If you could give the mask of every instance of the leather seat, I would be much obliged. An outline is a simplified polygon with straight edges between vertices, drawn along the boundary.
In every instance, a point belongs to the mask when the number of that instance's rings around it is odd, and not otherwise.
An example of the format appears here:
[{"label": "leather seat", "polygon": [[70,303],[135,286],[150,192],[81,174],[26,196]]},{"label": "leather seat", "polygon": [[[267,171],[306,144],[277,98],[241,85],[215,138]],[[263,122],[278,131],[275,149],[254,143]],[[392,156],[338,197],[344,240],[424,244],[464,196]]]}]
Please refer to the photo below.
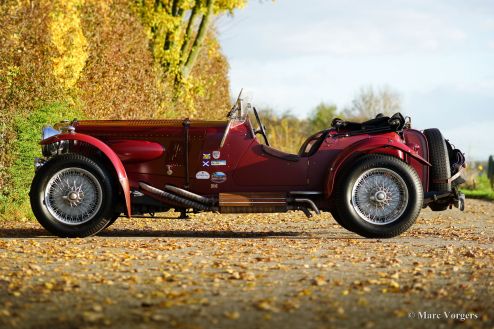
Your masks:
[{"label": "leather seat", "polygon": [[323,130],[307,138],[301,147],[298,154],[294,154],[288,153],[275,149],[264,144],[261,143],[262,149],[265,153],[277,158],[283,159],[283,160],[295,162],[299,161],[303,157],[309,157],[316,153],[319,148],[324,140],[327,136],[329,130]]},{"label": "leather seat", "polygon": [[300,160],[300,156],[295,154],[286,153],[275,149],[264,144],[261,144],[261,145],[263,152],[272,156],[278,158],[288,161],[296,162]]}]

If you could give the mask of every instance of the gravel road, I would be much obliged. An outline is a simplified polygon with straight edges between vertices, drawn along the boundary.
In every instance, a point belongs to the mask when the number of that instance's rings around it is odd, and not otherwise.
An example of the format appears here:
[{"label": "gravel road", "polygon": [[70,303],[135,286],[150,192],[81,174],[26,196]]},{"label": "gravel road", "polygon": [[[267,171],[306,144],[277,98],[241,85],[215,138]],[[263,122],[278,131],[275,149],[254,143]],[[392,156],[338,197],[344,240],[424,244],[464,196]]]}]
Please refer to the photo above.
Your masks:
[{"label": "gravel road", "polygon": [[177,213],[158,214],[156,218],[119,219],[113,226],[98,236],[84,239],[62,239],[49,236],[36,222],[21,220],[0,222],[0,328],[323,328],[395,328],[399,325],[405,328],[443,327],[494,328],[494,203],[468,199],[464,213],[455,209],[439,213],[423,210],[417,222],[408,232],[397,238],[386,240],[364,239],[339,227],[328,213],[308,220],[302,213],[255,215],[222,215],[198,214],[187,220],[179,220]]}]

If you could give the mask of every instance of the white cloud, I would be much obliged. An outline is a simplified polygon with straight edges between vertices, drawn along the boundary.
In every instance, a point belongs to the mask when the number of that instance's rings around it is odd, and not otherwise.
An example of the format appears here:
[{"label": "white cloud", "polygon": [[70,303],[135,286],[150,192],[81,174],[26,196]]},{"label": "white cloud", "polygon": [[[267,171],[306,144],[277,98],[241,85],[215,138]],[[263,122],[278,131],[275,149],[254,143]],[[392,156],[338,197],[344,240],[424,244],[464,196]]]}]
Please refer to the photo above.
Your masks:
[{"label": "white cloud", "polygon": [[[308,54],[347,56],[394,54],[413,52],[430,52],[462,48],[468,37],[468,31],[464,28],[462,11],[452,11],[449,16],[443,12],[447,9],[451,12],[451,8],[438,7],[424,8],[420,5],[414,6],[398,2],[382,1],[370,3],[355,1],[342,2],[334,1],[316,1],[311,5],[300,7],[299,1],[285,0],[271,5],[251,5],[257,8],[256,16],[248,14],[248,10],[238,13],[239,25],[252,31],[252,37],[248,41],[261,55],[268,56],[275,53],[294,56]],[[236,53],[240,56],[246,55],[244,52],[240,53],[237,46]],[[239,38],[238,42],[244,42],[244,38]]]},{"label": "white cloud", "polygon": [[483,20],[482,21],[481,26],[486,29],[489,30],[493,30],[494,28],[494,18],[487,18]]},{"label": "white cloud", "polygon": [[406,112],[412,115],[417,126],[424,128],[436,126],[444,130],[464,148],[477,148],[476,144],[483,145],[475,154],[479,157],[485,152],[493,152],[470,132],[478,128],[484,136],[493,129],[484,123],[493,121],[494,86],[494,40],[488,30],[494,27],[494,7],[491,0],[476,0],[472,3],[459,0],[386,0],[364,1],[311,0],[310,4],[300,5],[300,0],[281,0],[262,4],[251,0],[248,8],[236,15],[235,22],[220,30],[220,37],[231,66],[230,75],[233,94],[237,93],[241,86],[254,91],[254,103],[281,111],[290,109],[299,116],[304,116],[321,101],[337,104],[339,108],[349,104],[356,91],[363,85],[389,86],[403,95]]}]

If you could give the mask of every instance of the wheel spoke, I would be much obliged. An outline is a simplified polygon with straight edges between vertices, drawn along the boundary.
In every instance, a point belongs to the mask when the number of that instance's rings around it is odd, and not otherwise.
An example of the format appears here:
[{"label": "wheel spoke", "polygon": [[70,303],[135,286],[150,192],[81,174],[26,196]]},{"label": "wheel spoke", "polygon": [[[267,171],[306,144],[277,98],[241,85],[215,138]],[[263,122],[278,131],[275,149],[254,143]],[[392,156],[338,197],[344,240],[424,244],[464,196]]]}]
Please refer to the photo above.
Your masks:
[{"label": "wheel spoke", "polygon": [[54,174],[48,183],[45,189],[45,201],[47,209],[53,216],[57,220],[64,224],[71,225],[79,225],[90,221],[98,212],[102,204],[102,189],[100,183],[94,175],[85,169],[75,167],[63,169]]},{"label": "wheel spoke", "polygon": [[352,190],[352,202],[354,209],[361,218],[366,221],[373,224],[380,225],[388,224],[397,220],[404,212],[408,203],[408,191],[405,181],[395,172],[386,168],[374,168],[366,171],[360,175],[356,181]]}]

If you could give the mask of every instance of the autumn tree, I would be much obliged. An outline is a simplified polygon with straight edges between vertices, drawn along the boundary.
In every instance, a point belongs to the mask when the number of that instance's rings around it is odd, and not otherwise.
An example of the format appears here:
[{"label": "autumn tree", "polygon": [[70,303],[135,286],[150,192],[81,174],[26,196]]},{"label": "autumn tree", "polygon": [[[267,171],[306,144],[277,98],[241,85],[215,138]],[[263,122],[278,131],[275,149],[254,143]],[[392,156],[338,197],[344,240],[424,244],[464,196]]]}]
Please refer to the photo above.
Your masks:
[{"label": "autumn tree", "polygon": [[372,118],[381,113],[389,116],[401,110],[401,97],[399,94],[388,87],[376,88],[370,86],[362,87],[353,100],[350,107],[345,109],[343,113],[349,118],[354,119],[363,120]]},{"label": "autumn tree", "polygon": [[326,129],[330,127],[332,121],[337,115],[337,110],[336,105],[329,105],[322,102],[311,112],[309,119],[309,127],[312,133]]},{"label": "autumn tree", "polygon": [[137,8],[149,30],[155,57],[159,62],[165,73],[170,75],[177,81],[187,80],[196,62],[202,46],[207,36],[214,17],[225,13],[233,13],[234,9],[245,6],[246,0],[136,0]]},{"label": "autumn tree", "polygon": [[[291,153],[297,153],[304,140],[307,138],[307,121],[299,119],[288,111],[281,113],[276,113],[272,108],[259,109],[262,122],[266,129],[269,142],[276,148]],[[255,126],[258,123],[254,123]],[[258,139],[262,141],[262,138]]]}]

